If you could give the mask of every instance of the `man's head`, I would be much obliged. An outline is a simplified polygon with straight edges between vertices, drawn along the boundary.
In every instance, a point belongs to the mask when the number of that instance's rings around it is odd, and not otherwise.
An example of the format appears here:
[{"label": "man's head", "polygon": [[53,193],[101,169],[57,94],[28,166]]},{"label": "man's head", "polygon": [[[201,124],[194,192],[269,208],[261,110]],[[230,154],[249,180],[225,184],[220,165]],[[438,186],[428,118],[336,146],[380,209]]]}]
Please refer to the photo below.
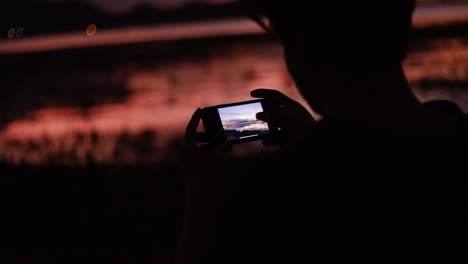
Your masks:
[{"label": "man's head", "polygon": [[247,11],[252,17],[274,33],[285,45],[300,34],[308,48],[308,56],[312,59],[324,56],[328,58],[334,56],[347,59],[372,60],[401,60],[405,56],[414,5],[414,0],[360,0],[356,1],[344,0],[331,1],[327,0],[308,1],[300,0],[241,0]]},{"label": "man's head", "polygon": [[[315,111],[325,116],[340,115],[374,99],[370,96],[376,93],[368,91],[375,88],[365,87],[363,79],[370,83],[369,79],[378,78],[377,70],[381,73],[394,72],[379,81],[384,82],[401,77],[401,62],[405,56],[406,52],[414,7],[414,0],[362,0],[358,1],[342,0],[319,0],[315,1],[295,0],[240,0],[251,17],[252,17],[275,36],[283,46],[287,65],[290,73],[301,93]],[[388,87],[386,92],[394,92]]]}]

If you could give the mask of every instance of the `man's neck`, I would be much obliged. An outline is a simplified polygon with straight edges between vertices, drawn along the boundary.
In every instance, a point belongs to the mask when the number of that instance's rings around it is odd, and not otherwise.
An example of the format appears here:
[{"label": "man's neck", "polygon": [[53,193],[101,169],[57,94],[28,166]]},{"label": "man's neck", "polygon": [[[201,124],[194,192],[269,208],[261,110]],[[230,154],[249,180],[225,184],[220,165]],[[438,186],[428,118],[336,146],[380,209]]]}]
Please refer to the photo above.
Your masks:
[{"label": "man's neck", "polygon": [[402,69],[399,65],[395,65],[372,70],[357,76],[354,72],[352,77],[348,78],[349,82],[349,89],[357,94],[353,95],[353,99],[352,105],[345,114],[351,118],[364,123],[381,127],[388,131],[403,134],[411,134],[413,135],[426,132],[432,128],[433,124],[430,116],[423,105],[412,92]]}]

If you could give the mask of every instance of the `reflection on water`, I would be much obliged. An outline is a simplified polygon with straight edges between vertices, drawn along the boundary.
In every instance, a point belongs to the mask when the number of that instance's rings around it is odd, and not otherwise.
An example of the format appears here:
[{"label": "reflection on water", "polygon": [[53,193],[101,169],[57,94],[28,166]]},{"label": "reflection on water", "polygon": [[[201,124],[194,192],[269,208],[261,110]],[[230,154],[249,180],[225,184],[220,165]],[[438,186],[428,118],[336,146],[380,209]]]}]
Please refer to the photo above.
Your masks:
[{"label": "reflection on water", "polygon": [[[20,78],[13,74],[0,83],[2,87],[9,87],[0,107],[5,114],[0,120],[0,160],[16,163],[53,164],[127,163],[150,162],[177,157],[184,128],[192,113],[198,107],[247,100],[252,89],[266,87],[278,89],[296,99],[301,100],[288,76],[282,60],[281,49],[265,37],[249,37],[178,43],[109,49],[93,62],[84,62],[103,51],[84,51],[57,55],[39,68],[34,62],[26,62]],[[415,46],[424,47],[413,50],[406,61],[405,68],[414,89],[421,101],[440,98],[455,101],[468,113],[468,40],[459,38],[428,39]]]}]

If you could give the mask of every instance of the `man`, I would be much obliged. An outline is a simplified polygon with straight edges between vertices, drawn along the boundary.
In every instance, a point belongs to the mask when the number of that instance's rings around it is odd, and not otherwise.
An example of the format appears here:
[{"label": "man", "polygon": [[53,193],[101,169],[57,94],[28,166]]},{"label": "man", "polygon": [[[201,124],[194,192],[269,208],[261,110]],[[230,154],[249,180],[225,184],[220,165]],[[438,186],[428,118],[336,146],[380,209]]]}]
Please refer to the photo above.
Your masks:
[{"label": "man", "polygon": [[[414,0],[361,1],[308,1],[242,0],[249,15],[276,38],[282,46],[289,72],[297,87],[310,107],[324,118],[319,121],[314,120],[304,107],[275,90],[261,89],[252,92],[252,96],[271,99],[276,106],[272,111],[257,114],[257,118],[282,127],[282,137],[265,139],[264,145],[280,145],[284,151],[277,157],[246,165],[244,170],[225,170],[229,165],[217,164],[220,171],[242,171],[237,175],[249,180],[246,189],[239,192],[241,197],[235,205],[223,203],[223,198],[214,194],[222,185],[212,186],[221,177],[205,177],[194,171],[188,176],[192,183],[203,177],[209,188],[196,184],[188,184],[189,204],[178,257],[179,262],[213,261],[218,263],[261,262],[281,261],[291,263],[306,259],[311,261],[325,258],[330,261],[364,261],[378,262],[394,259],[455,256],[460,245],[457,239],[464,229],[463,202],[464,181],[450,171],[462,164],[456,150],[463,150],[466,145],[466,125],[464,114],[453,104],[443,101],[422,104],[412,93],[402,67],[406,52],[414,7]],[[200,111],[196,111],[187,129],[187,147],[194,147],[196,127],[200,118]],[[207,155],[192,148],[198,157]],[[220,157],[210,152],[208,160]],[[192,195],[206,193],[211,195]]]}]

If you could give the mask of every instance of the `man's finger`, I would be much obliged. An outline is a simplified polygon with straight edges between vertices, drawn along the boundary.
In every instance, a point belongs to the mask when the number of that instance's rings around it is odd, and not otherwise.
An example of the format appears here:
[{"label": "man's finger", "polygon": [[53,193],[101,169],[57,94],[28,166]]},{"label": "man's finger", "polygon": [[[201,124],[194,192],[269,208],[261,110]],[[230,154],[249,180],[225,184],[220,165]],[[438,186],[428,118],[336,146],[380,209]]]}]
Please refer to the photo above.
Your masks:
[{"label": "man's finger", "polygon": [[288,121],[287,117],[284,111],[278,110],[276,111],[260,112],[256,114],[256,118],[259,120],[269,123],[279,125],[281,125]]},{"label": "man's finger", "polygon": [[262,140],[262,142],[263,146],[268,147],[278,146],[279,144],[278,140],[274,139],[276,138],[269,137]]},{"label": "man's finger", "polygon": [[285,103],[289,101],[290,100],[289,97],[288,97],[282,93],[276,90],[266,89],[257,89],[252,91],[251,92],[251,96],[257,98],[263,98],[270,99],[279,103]]},{"label": "man's finger", "polygon": [[228,143],[219,145],[209,144],[205,144],[200,146],[200,149],[203,151],[208,152],[212,152],[227,153],[232,152],[233,148],[234,147],[230,144],[226,144]]},{"label": "man's finger", "polygon": [[200,108],[198,108],[194,113],[192,117],[187,126],[185,134],[185,142],[188,144],[192,144],[196,142],[197,133],[196,131],[198,127],[198,125],[201,119],[202,112]]},{"label": "man's finger", "polygon": [[256,114],[256,118],[259,120],[267,122],[269,121],[269,117],[268,113],[264,112],[260,112]]},{"label": "man's finger", "polygon": [[196,132],[196,141],[202,143],[207,143],[209,142],[209,138],[207,134],[205,133],[200,132]]}]

